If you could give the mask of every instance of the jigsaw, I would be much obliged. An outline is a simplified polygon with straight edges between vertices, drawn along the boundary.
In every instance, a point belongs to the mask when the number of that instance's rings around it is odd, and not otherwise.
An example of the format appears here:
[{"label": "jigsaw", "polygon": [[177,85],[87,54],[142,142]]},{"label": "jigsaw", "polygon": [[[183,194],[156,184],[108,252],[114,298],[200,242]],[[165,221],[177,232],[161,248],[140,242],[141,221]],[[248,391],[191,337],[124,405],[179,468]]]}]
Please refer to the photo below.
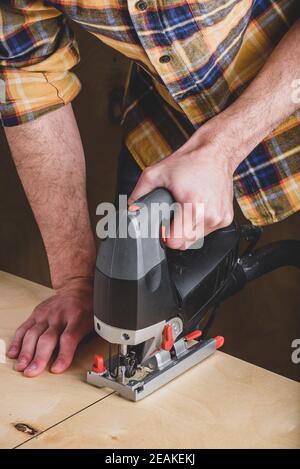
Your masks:
[{"label": "jigsaw", "polygon": [[[241,289],[247,282],[283,265],[291,265],[300,268],[300,241],[294,240],[278,241],[259,249],[253,249],[261,234],[261,229],[250,225],[239,225],[234,222],[229,226],[218,230],[205,237],[203,247],[181,251],[168,249],[163,242],[163,229],[170,220],[165,219],[163,211],[157,216],[142,216],[144,210],[151,214],[151,204],[160,204],[171,208],[175,200],[167,190],[159,188],[138,200],[132,209],[120,211],[118,219],[120,224],[125,222],[132,235],[124,237],[117,228],[116,237],[108,237],[101,243],[96,262],[94,294],[94,320],[96,332],[109,343],[109,357],[105,360],[103,356],[97,354],[92,368],[87,374],[88,383],[100,387],[108,387],[127,399],[137,401],[145,397],[211,355],[224,344],[223,336],[209,337],[209,331],[222,301]],[[142,237],[141,223],[150,224],[146,227],[158,236]],[[246,249],[240,255],[242,239],[248,243]]]}]

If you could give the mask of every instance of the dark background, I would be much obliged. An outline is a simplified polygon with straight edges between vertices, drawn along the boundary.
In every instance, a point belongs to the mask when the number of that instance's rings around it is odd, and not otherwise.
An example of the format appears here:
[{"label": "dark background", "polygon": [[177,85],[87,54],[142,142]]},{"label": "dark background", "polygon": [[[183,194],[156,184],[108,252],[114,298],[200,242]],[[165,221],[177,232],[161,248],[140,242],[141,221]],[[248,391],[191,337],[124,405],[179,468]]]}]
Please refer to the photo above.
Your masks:
[{"label": "dark background", "polygon": [[[293,339],[300,338],[300,272],[292,268],[283,268],[249,284],[244,290],[224,303],[213,329],[213,334],[226,336],[223,351],[260,366],[293,379],[300,379],[300,365],[293,364],[291,360],[291,344]],[[118,98],[123,87],[128,65],[127,60],[115,51],[106,47],[90,35],[78,31],[78,36],[82,60],[76,71],[83,85],[83,90],[73,104],[84,145],[87,163],[88,195],[91,218],[94,230],[96,223],[95,208],[102,201],[113,200],[118,152],[120,145],[120,130],[117,122],[118,106]],[[0,175],[0,269],[49,286],[50,282],[47,260],[41,237],[12,162],[3,131],[0,127],[1,168]],[[265,228],[260,244],[284,238],[300,239],[300,216],[297,214],[284,221]],[[243,222],[243,216],[236,206],[236,218]]]}]

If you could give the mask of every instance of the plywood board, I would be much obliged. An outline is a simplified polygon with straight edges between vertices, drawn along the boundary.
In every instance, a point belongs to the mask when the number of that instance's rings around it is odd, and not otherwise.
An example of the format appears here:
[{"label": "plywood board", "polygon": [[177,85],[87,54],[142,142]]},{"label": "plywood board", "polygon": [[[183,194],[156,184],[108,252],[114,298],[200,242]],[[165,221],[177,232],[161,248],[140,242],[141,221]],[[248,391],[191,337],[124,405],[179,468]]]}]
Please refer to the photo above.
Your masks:
[{"label": "plywood board", "polygon": [[300,446],[300,385],[297,383],[217,351],[216,354],[145,399],[136,403],[127,401],[114,394],[103,401],[77,414],[73,417],[24,444],[21,448],[204,448],[296,448]]},{"label": "plywood board", "polygon": [[[104,346],[98,338],[91,338],[82,345],[70,370],[61,376],[53,375],[47,372],[37,379],[28,379],[13,370],[13,363],[10,359],[0,365],[1,396],[0,423],[0,447],[43,448],[199,448],[215,447],[223,448],[240,447],[263,448],[269,447],[288,448],[300,447],[300,384],[220,352],[211,357],[146,399],[137,403],[128,402],[107,390],[100,390],[85,383],[85,371],[90,365],[94,352],[103,352]],[[3,344],[7,343],[18,324],[24,320],[35,305],[52,294],[51,290],[11,275],[0,273],[0,338]],[[38,431],[35,436],[15,429],[15,424],[24,424]],[[3,362],[4,351],[2,346],[0,353]]]},{"label": "plywood board", "polygon": [[[85,370],[90,367],[94,352],[104,346],[99,339],[95,337],[83,344],[78,351],[72,367],[62,375],[55,375],[45,371],[40,377],[32,379],[27,378],[13,369],[14,361],[5,358],[5,349],[15,329],[29,314],[36,305],[51,295],[52,290],[20,278],[0,272],[0,353],[1,357],[0,370],[0,448],[11,448],[27,440],[31,435],[25,432],[19,431],[15,428],[15,424],[25,424],[39,432],[44,430],[83,408],[107,396],[110,391],[100,390],[92,387],[85,383]],[[22,431],[27,427],[18,426]]]}]

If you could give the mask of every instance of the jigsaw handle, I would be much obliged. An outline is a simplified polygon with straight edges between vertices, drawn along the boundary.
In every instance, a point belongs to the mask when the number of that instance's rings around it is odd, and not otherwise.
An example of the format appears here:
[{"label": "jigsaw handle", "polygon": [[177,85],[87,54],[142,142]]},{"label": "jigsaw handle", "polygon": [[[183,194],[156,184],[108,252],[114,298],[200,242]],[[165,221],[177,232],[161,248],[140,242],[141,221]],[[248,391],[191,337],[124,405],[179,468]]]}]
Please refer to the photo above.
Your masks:
[{"label": "jigsaw handle", "polygon": [[170,206],[175,202],[175,200],[171,193],[166,189],[162,187],[161,187],[154,190],[143,196],[136,201],[135,205],[143,204],[148,206],[152,203],[157,203],[161,204],[164,203]]},{"label": "jigsaw handle", "polygon": [[139,198],[134,204],[134,207],[139,206],[147,208],[149,215],[153,209],[150,219],[152,224],[160,231],[156,233],[159,236],[164,237],[164,232],[169,226],[171,222],[174,215],[175,205],[175,200],[171,193],[167,189],[163,188],[158,188]]},{"label": "jigsaw handle", "polygon": [[[102,337],[111,342],[129,345],[136,345],[142,341],[153,339],[153,330],[149,327],[161,323],[174,315],[177,307],[176,299],[169,273],[165,245],[161,241],[160,229],[162,224],[170,220],[170,209],[174,201],[172,195],[165,189],[159,188],[142,197],[129,207],[118,212],[116,236],[109,236],[101,244],[96,262],[94,311],[100,328],[99,333]],[[149,328],[141,337],[133,332]],[[114,326],[112,330],[104,325]],[[123,226],[127,229],[124,236]],[[157,205],[153,211],[153,203]]]}]

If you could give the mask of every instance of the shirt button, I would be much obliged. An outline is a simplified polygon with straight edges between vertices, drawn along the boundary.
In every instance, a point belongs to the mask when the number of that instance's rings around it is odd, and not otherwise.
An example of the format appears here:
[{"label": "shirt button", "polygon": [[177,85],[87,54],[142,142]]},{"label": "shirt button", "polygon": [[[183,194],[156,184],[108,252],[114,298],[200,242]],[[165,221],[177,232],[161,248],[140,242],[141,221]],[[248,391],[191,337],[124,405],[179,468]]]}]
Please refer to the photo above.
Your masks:
[{"label": "shirt button", "polygon": [[142,0],[140,0],[135,4],[137,5],[135,5],[138,10],[142,11],[146,10],[148,6],[146,1]]},{"label": "shirt button", "polygon": [[159,60],[160,63],[166,63],[170,62],[171,58],[170,55],[164,55],[160,57]]}]

